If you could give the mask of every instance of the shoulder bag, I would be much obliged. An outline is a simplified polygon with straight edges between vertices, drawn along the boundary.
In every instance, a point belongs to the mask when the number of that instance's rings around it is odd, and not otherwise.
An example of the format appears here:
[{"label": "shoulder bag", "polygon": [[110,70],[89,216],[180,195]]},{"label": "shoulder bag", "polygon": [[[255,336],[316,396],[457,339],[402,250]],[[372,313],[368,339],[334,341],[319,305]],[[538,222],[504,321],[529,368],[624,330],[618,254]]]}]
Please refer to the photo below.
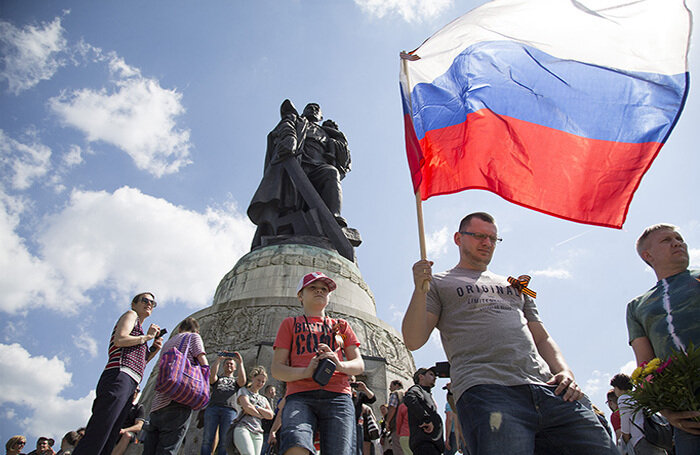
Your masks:
[{"label": "shoulder bag", "polygon": [[[165,352],[161,356],[155,390],[164,394],[172,400],[196,410],[205,407],[209,401],[210,395],[209,379],[210,373],[209,366],[199,365],[196,361],[191,363],[188,356],[190,342],[192,335],[182,337],[179,348],[174,347]],[[180,350],[186,345],[184,353]]]},{"label": "shoulder bag", "polygon": [[673,448],[673,431],[669,422],[665,418],[660,415],[655,413],[650,415],[644,415],[643,428],[640,428],[636,423],[632,422],[635,426],[641,430],[644,435],[644,438],[651,444],[657,447],[668,451]]}]

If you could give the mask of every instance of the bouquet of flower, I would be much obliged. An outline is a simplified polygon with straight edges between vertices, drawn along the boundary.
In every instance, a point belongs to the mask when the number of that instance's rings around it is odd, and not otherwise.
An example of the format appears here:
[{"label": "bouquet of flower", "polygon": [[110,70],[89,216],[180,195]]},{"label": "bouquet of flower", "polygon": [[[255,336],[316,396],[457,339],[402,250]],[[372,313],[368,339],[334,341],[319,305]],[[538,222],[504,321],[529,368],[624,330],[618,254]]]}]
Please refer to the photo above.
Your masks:
[{"label": "bouquet of flower", "polygon": [[635,410],[643,409],[645,413],[652,414],[664,409],[676,411],[700,411],[700,349],[695,348],[691,343],[685,352],[674,351],[664,362],[656,358],[639,366],[630,376],[635,388],[628,394],[635,400]]}]

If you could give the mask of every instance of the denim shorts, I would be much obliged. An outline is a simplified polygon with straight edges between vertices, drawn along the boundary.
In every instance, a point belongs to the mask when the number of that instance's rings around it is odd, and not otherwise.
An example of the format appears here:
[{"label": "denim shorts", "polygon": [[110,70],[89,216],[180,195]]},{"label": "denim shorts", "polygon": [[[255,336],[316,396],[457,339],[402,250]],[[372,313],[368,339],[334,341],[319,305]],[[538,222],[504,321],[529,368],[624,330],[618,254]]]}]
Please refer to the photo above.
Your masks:
[{"label": "denim shorts", "polygon": [[481,455],[501,453],[512,455],[593,455],[620,455],[613,442],[591,409],[580,401],[568,402],[554,394],[555,387],[531,384],[518,386],[480,385],[472,387],[462,394],[457,403],[458,416],[471,455]]},{"label": "denim shorts", "polygon": [[351,455],[354,446],[355,430],[354,420],[355,416],[351,395],[319,390],[314,390],[292,394],[286,397],[286,403],[282,411],[282,426],[280,430],[280,454],[284,453],[291,447],[301,447],[315,454],[313,442],[316,430],[320,432],[321,453],[336,455]]}]

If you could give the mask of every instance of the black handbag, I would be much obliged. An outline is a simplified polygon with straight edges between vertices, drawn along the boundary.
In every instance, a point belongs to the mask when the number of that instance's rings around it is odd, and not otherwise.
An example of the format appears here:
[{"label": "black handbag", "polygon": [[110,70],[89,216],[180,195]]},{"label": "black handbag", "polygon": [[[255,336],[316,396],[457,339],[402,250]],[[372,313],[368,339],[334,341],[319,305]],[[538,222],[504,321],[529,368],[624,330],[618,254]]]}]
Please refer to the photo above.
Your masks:
[{"label": "black handbag", "polygon": [[660,415],[655,413],[650,415],[644,415],[643,429],[633,422],[634,425],[642,431],[647,442],[657,447],[668,451],[673,448],[673,431],[671,425],[665,418]]}]

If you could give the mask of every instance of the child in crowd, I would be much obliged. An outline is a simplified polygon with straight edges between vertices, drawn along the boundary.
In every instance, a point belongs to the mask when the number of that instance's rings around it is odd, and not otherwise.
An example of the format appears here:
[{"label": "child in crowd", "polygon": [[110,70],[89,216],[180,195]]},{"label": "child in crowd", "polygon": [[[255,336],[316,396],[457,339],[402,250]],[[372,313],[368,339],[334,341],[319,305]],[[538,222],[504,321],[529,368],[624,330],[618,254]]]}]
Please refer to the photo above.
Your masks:
[{"label": "child in crowd", "polygon": [[[345,320],[329,318],[325,312],[329,302],[330,293],[336,289],[336,283],[321,272],[313,272],[303,276],[297,288],[297,296],[303,307],[303,313],[299,316],[286,318],[280,325],[274,345],[272,374],[276,379],[287,382],[286,403],[282,411],[282,426],[280,432],[280,454],[291,455],[304,455],[315,452],[313,441],[315,430],[320,430],[321,453],[336,455],[351,455],[355,446],[354,410],[348,376],[363,374],[364,364],[359,348],[359,341],[349,324]],[[331,377],[322,378],[324,372]]]}]

